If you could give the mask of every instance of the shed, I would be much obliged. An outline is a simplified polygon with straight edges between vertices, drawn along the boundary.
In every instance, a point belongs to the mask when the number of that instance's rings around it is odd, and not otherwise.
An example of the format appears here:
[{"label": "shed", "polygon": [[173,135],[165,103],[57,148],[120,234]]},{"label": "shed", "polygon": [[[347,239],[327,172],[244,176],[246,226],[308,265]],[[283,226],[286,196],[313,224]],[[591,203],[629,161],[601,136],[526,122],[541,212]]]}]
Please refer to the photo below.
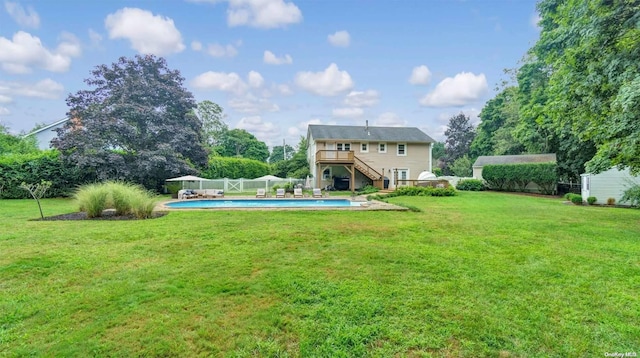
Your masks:
[{"label": "shed", "polygon": [[583,199],[586,203],[587,198],[591,196],[596,197],[596,203],[601,204],[607,203],[609,198],[615,199],[615,204],[626,205],[630,203],[620,203],[624,191],[634,184],[640,185],[640,176],[632,176],[628,168],[621,170],[616,168],[612,168],[606,171],[597,174],[589,173],[581,174],[581,194]]},{"label": "shed", "polygon": [[24,136],[28,137],[32,136],[35,137],[39,149],[44,150],[51,149],[51,140],[57,137],[56,129],[63,127],[70,118],[66,117],[42,127],[29,133]]},{"label": "shed", "polygon": [[519,164],[532,163],[557,163],[556,153],[549,154],[537,154],[515,155],[485,156],[479,156],[473,165],[473,177],[476,179],[483,180],[482,175],[482,170],[485,165]]}]

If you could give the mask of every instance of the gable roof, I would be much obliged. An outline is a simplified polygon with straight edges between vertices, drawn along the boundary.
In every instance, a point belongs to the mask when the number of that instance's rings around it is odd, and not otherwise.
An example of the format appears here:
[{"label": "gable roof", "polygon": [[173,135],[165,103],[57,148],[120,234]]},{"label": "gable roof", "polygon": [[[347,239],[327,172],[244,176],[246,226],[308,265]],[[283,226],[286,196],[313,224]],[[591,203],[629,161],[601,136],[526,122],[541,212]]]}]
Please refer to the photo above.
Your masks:
[{"label": "gable roof", "polygon": [[555,162],[557,161],[555,152],[550,154],[539,154],[517,155],[488,156],[481,156],[474,162],[473,167],[481,167],[486,165],[503,164],[511,164],[534,163],[542,163]]},{"label": "gable roof", "polygon": [[436,141],[416,127],[394,127],[354,126],[332,125],[308,125],[308,134],[315,140],[342,140],[392,142],[431,143]]}]

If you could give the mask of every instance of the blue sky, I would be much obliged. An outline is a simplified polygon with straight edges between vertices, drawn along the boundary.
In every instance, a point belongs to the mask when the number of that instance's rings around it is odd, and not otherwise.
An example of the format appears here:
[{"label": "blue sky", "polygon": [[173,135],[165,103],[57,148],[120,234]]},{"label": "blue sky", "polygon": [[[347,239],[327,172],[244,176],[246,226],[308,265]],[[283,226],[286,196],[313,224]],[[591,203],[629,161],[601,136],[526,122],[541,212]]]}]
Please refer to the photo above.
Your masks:
[{"label": "blue sky", "polygon": [[51,123],[66,116],[66,95],[87,88],[83,81],[96,65],[113,63],[121,56],[149,53],[165,57],[170,67],[179,70],[197,101],[211,100],[225,108],[225,122],[232,128],[243,128],[271,146],[286,142],[295,146],[309,124],[365,125],[416,126],[440,141],[450,117],[463,111],[477,123],[477,115],[486,101],[494,96],[494,87],[504,78],[503,69],[515,67],[539,36],[536,20],[535,0],[454,1],[434,0],[377,1],[371,0],[270,0],[76,1],[3,1],[0,11],[0,122],[16,133],[30,130],[38,123]]}]

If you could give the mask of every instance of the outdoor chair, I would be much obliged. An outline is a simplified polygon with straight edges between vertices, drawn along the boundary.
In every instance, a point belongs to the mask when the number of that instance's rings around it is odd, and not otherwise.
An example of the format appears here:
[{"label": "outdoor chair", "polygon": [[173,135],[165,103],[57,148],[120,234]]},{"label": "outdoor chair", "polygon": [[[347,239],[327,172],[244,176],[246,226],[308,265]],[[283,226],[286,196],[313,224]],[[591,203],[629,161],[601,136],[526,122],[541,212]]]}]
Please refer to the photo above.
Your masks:
[{"label": "outdoor chair", "polygon": [[294,191],[294,195],[293,193],[294,198],[302,198],[303,196],[302,188],[295,188]]},{"label": "outdoor chair", "polygon": [[320,188],[314,188],[312,194],[314,198],[321,198],[323,196]]},{"label": "outdoor chair", "polygon": [[259,188],[261,189],[257,189],[256,198],[266,198],[266,190],[263,188]]},{"label": "outdoor chair", "polygon": [[283,188],[278,188],[276,191],[276,198],[285,198],[285,189]]}]

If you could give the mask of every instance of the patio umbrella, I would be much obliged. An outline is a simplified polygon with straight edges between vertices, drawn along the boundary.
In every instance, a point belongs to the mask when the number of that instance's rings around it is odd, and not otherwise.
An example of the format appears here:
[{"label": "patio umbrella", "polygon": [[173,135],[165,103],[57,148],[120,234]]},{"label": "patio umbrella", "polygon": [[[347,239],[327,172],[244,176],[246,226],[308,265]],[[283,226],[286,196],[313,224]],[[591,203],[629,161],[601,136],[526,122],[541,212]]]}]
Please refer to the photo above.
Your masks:
[{"label": "patio umbrella", "polygon": [[184,182],[187,181],[198,181],[200,189],[202,189],[202,181],[208,181],[209,179],[199,177],[191,175],[186,175],[188,176],[183,176],[175,178],[166,179],[166,181],[179,181],[183,182],[183,188],[184,186]]}]

